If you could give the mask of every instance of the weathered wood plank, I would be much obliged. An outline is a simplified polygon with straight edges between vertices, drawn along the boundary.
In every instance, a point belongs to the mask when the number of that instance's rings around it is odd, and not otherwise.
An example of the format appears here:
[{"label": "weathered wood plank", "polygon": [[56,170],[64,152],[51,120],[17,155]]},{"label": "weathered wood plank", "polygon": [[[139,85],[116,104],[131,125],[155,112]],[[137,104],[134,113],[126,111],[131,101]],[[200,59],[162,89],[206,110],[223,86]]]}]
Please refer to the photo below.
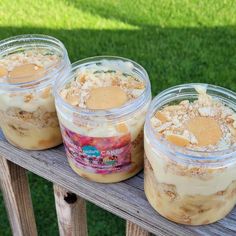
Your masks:
[{"label": "weathered wood plank", "polygon": [[86,207],[86,203],[84,199],[80,197],[60,186],[56,184],[54,184],[54,193],[56,208],[57,213],[60,236],[87,236],[87,224]]},{"label": "weathered wood plank", "polygon": [[71,170],[67,162],[63,148],[61,146],[57,148],[39,152],[35,151],[26,151],[15,148],[6,142],[4,138],[0,138],[0,152],[2,156],[50,181],[54,182],[89,201],[117,215],[138,225],[144,229],[156,235],[170,236],[179,235],[218,235],[223,236],[236,235],[236,209],[224,219],[214,224],[198,227],[193,227],[176,224],[165,219],[154,211],[148,202],[142,189],[143,187],[143,179],[141,173],[137,176],[127,181],[115,184],[102,184],[91,182],[81,178]]},{"label": "weathered wood plank", "polygon": [[19,166],[14,164],[0,156],[0,184],[4,199],[9,218],[10,223],[12,230],[12,234],[16,236],[36,236],[37,232],[32,203],[31,198],[26,171]]},{"label": "weathered wood plank", "polygon": [[126,221],[126,236],[150,236],[150,233],[139,226],[129,221]]}]

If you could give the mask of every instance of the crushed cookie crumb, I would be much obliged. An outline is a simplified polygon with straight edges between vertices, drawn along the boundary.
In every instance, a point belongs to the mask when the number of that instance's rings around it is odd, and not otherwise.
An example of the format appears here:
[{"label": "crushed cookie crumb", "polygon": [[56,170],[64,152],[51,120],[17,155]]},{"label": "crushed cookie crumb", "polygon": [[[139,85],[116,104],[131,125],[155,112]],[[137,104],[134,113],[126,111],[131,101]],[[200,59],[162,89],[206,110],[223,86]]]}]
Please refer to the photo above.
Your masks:
[{"label": "crushed cookie crumb", "polygon": [[166,194],[171,201],[172,201],[176,198],[176,194],[174,192],[170,191],[165,191]]},{"label": "crushed cookie crumb", "polygon": [[216,114],[216,109],[215,109],[211,107],[200,107],[198,110],[198,111],[201,116],[208,117],[214,117]]},{"label": "crushed cookie crumb", "polygon": [[[10,55],[2,56],[0,59],[0,77],[9,77],[9,81],[7,80],[5,81],[11,83],[24,82],[28,82],[24,80],[32,80],[39,77],[42,77],[49,68],[51,69],[58,66],[62,58],[54,52],[52,52],[47,49],[29,49],[31,50],[26,50],[22,52],[18,52]],[[55,53],[52,56],[51,53]]]},{"label": "crushed cookie crumb", "polygon": [[[145,88],[145,83],[139,79],[130,75],[125,74],[118,71],[95,71],[90,69],[83,71],[77,71],[74,79],[65,85],[60,92],[60,94],[64,100],[72,105],[82,108],[97,109],[109,109],[121,106],[127,102],[135,99],[140,96],[143,92]],[[71,100],[70,97],[75,95],[79,98],[77,103]]]},{"label": "crushed cookie crumb", "polygon": [[25,104],[26,103],[30,102],[33,98],[33,95],[31,94],[29,94],[25,96],[24,99]]},{"label": "crushed cookie crumb", "polygon": [[155,132],[157,137],[162,137],[168,141],[178,146],[186,147],[193,150],[212,151],[223,150],[229,148],[235,144],[236,136],[236,112],[232,109],[224,104],[221,100],[215,99],[208,95],[205,88],[198,87],[196,89],[199,94],[198,99],[190,102],[189,100],[183,100],[178,104],[166,106],[156,111],[151,119],[151,124]]},{"label": "crushed cookie crumb", "polygon": [[162,122],[167,122],[168,120],[166,116],[164,115],[165,114],[159,111],[157,111],[155,115],[156,118]]}]

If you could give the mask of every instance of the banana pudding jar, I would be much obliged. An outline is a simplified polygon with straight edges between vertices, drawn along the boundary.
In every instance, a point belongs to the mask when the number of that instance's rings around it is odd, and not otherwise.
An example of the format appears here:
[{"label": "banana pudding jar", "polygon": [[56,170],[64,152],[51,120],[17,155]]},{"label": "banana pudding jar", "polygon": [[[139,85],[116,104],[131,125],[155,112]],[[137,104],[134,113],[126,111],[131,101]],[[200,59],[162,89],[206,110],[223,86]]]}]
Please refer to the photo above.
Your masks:
[{"label": "banana pudding jar", "polygon": [[200,225],[212,223],[225,217],[232,209],[236,202],[236,94],[226,89],[216,86],[204,84],[186,84],[173,87],[168,89],[159,94],[153,101],[147,114],[144,132],[145,162],[144,166],[144,187],[147,198],[154,209],[163,216],[172,221],[183,224],[194,225]]},{"label": "banana pudding jar", "polygon": [[22,35],[0,41],[0,125],[5,136],[8,141],[15,146],[23,149],[34,150],[41,150],[53,147],[62,143],[62,140],[52,92],[52,87],[55,81],[69,70],[70,66],[70,62],[64,45],[58,40],[52,37],[41,35]]},{"label": "banana pudding jar", "polygon": [[92,57],[72,64],[72,69],[69,75],[57,81],[55,88],[56,107],[66,152],[69,163],[73,170],[81,176],[93,181],[105,183],[117,182],[128,178],[139,172],[143,167],[143,128],[145,117],[151,98],[150,82],[146,71],[138,64],[130,60],[117,57]]}]

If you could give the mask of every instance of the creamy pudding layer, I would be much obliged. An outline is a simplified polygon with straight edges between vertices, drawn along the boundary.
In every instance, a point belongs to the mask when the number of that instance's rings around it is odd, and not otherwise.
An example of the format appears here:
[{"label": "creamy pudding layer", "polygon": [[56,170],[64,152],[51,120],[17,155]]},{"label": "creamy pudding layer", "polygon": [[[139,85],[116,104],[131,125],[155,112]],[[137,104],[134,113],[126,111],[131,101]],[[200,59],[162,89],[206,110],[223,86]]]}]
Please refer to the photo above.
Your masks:
[{"label": "creamy pudding layer", "polygon": [[[62,134],[67,152],[69,162],[73,170],[83,177],[98,182],[108,183],[121,181],[130,177],[140,171],[143,167],[143,126],[147,109],[150,101],[128,117],[111,121],[108,115],[103,117],[95,116],[91,117],[77,114],[72,110],[57,106],[58,115],[62,130]],[[106,68],[94,68],[92,69],[80,69],[76,72],[73,80],[68,82],[59,92],[64,101],[76,108],[93,110],[94,112],[98,111],[109,112],[110,109],[119,109],[136,99],[144,92],[146,86],[144,82],[140,79],[125,73],[120,72],[119,69],[115,70],[111,70]],[[92,150],[83,150],[87,147],[91,149],[95,149],[95,152],[101,151],[98,156],[85,153]]]},{"label": "creamy pudding layer", "polygon": [[[192,194],[190,193],[184,194],[178,189],[179,183],[178,184],[173,181],[166,181],[162,182],[156,177],[155,172],[152,168],[152,164],[150,163],[148,158],[145,158],[144,177],[144,185],[145,193],[149,202],[156,211],[168,219],[178,223],[192,225],[200,225],[212,223],[224,217],[231,211],[235,204],[236,200],[236,178],[234,178],[234,181],[220,191],[216,191],[210,194],[202,194],[201,190],[199,193]],[[197,188],[197,184],[193,180],[194,177],[190,178],[186,178],[185,185],[186,185],[186,189],[189,188],[191,193],[193,184]],[[200,183],[205,183],[205,187],[207,184],[207,180],[206,182],[198,180],[195,176],[196,181]],[[174,175],[174,178],[178,178],[178,175]],[[166,174],[167,179],[169,174]]]},{"label": "creamy pudding layer", "polygon": [[154,150],[151,144],[149,139],[145,136],[144,146],[145,148],[145,153],[153,169],[155,178],[161,183],[169,183],[167,184],[175,185],[176,189],[180,195],[193,195],[197,194],[206,195],[210,195],[223,190],[227,188],[236,178],[235,169],[236,165],[225,167],[213,168],[200,166],[179,164],[172,160],[164,153],[160,151]]},{"label": "creamy pudding layer", "polygon": [[[37,83],[38,80],[55,70],[56,71],[61,61],[61,57],[51,50],[41,49],[26,50],[28,51],[14,53],[0,58],[0,83],[13,86],[22,84],[21,88],[17,91],[13,90],[0,89],[0,119],[3,132],[9,142],[16,146],[24,149],[37,150],[45,149],[59,145],[62,141],[53,97],[51,88],[51,84],[46,87],[39,89],[40,81]],[[34,89],[25,83],[35,82]],[[27,91],[27,85],[29,88]]]},{"label": "creamy pudding layer", "polygon": [[[142,108],[138,111],[136,111],[135,115],[131,118],[120,122],[116,122],[115,124],[108,120],[109,119],[104,118],[103,121],[96,125],[92,124],[91,117],[88,116],[85,121],[83,117],[76,116],[71,113],[65,113],[66,111],[61,108],[62,112],[58,113],[58,116],[61,123],[69,129],[82,135],[85,135],[93,137],[108,137],[119,136],[130,132],[132,141],[134,141],[142,130],[143,130],[143,126],[145,119],[146,112],[148,108],[148,104]],[[68,114],[71,115],[68,118]]]},{"label": "creamy pudding layer", "polygon": [[17,92],[8,93],[4,92],[0,93],[0,110],[2,111],[6,111],[12,108],[19,109],[23,110],[23,111],[31,113],[36,111],[38,109],[44,110],[46,112],[54,112],[56,111],[55,107],[54,100],[51,89],[50,87],[46,88],[41,90],[42,91],[24,92],[23,93]]},{"label": "creamy pudding layer", "polygon": [[174,150],[178,150],[177,146],[182,147],[182,152],[187,154],[190,150],[199,152],[200,157],[204,158],[213,151],[221,151],[223,152],[235,147],[236,133],[235,111],[218,100],[211,97],[200,87],[196,87],[199,94],[198,99],[194,101],[185,100],[177,104],[166,106],[154,112],[154,116],[151,119],[151,126],[156,136],[156,139],[168,146],[168,148],[173,148],[172,153],[163,149],[163,144],[158,148],[154,146],[145,128],[144,145],[146,158],[145,163],[145,192],[148,199],[151,204],[160,214],[169,219],[178,223],[194,225],[208,224],[216,221],[224,217],[234,206],[236,202],[236,172],[235,174],[236,163],[231,163],[227,165],[222,161],[214,165],[208,162],[204,163],[204,159],[198,162],[193,160],[187,160],[190,157],[186,156],[186,160],[178,160],[178,156],[174,158]]}]

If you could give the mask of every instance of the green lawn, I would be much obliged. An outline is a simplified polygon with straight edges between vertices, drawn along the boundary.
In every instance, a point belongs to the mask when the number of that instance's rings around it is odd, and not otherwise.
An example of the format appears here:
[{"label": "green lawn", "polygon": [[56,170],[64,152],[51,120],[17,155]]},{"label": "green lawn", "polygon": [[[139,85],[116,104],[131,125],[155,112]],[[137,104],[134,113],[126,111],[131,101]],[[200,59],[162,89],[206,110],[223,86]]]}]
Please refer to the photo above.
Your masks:
[{"label": "green lawn", "polygon": [[[117,55],[133,59],[145,67],[149,74],[152,84],[153,95],[166,88],[173,85],[188,82],[205,82],[220,85],[236,91],[236,0],[207,0],[203,1],[191,0],[105,0],[80,0],[76,1],[54,0],[27,0],[0,0],[0,39],[19,34],[30,33],[40,33],[52,35],[63,41],[68,50],[71,61],[95,55]],[[39,232],[39,235],[58,235],[56,219],[51,184],[30,173],[30,181]],[[92,204],[88,204],[89,235],[124,235],[124,221],[98,208]],[[0,197],[0,236],[11,235],[1,195]]]}]

